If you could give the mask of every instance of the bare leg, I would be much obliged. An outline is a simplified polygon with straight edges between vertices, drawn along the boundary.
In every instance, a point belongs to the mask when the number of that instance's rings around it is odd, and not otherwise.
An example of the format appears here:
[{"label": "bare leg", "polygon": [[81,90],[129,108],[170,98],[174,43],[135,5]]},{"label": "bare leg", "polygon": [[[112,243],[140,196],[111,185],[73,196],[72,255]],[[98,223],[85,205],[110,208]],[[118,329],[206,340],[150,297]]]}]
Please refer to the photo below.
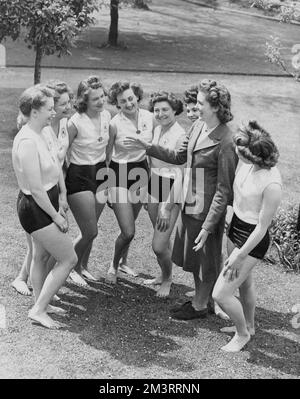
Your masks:
[{"label": "bare leg", "polygon": [[30,272],[30,267],[32,260],[32,241],[31,236],[27,233],[26,232],[27,247],[27,251],[20,271],[18,275],[12,283],[12,287],[19,293],[26,296],[30,296],[31,292],[27,284]]},{"label": "bare leg", "polygon": [[195,285],[195,295],[192,301],[192,304],[195,309],[199,311],[200,310],[206,309],[208,304],[209,299],[214,283],[215,282],[202,282],[200,278],[198,273],[193,273]]},{"label": "bare leg", "polygon": [[[34,248],[34,254],[33,263],[31,269],[31,275],[35,296],[36,303],[29,312],[29,317],[33,320],[48,328],[58,329],[60,325],[50,318],[47,313],[49,303],[52,298],[65,281],[68,275],[77,262],[77,257],[70,238],[61,232],[54,223],[48,226],[32,233]],[[43,273],[38,270],[38,266],[46,268],[46,260],[43,266],[41,259],[47,259],[45,254],[50,254],[56,259],[57,263],[47,276],[42,286],[40,285],[43,278]],[[41,260],[39,265],[34,262]]]}]

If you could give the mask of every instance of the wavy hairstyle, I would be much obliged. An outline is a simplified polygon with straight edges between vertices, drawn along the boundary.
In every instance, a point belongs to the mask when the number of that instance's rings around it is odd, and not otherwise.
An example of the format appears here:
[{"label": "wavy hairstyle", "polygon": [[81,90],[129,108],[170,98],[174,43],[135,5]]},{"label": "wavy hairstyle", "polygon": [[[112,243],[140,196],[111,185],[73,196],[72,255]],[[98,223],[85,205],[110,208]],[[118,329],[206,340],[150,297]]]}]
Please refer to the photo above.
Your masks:
[{"label": "wavy hairstyle", "polygon": [[108,94],[107,93],[103,85],[103,84],[98,76],[91,76],[86,79],[81,81],[78,86],[77,93],[77,98],[76,102],[74,106],[78,113],[83,113],[87,111],[87,109],[88,97],[91,90],[95,90],[101,88],[106,96]]},{"label": "wavy hairstyle", "polygon": [[118,81],[113,84],[110,88],[108,92],[108,100],[110,104],[114,105],[118,108],[120,108],[118,105],[117,97],[125,91],[129,89],[131,89],[136,97],[138,102],[142,100],[143,96],[143,90],[140,84],[136,83],[131,83],[128,81]]},{"label": "wavy hairstyle", "polygon": [[243,125],[239,128],[238,133],[234,136],[233,140],[237,147],[239,153],[246,159],[252,163],[257,165],[262,168],[270,169],[271,167],[275,166],[278,160],[279,156],[279,152],[269,133],[263,128],[255,121],[249,121],[247,125]]},{"label": "wavy hairstyle", "polygon": [[174,93],[170,92],[162,91],[158,91],[160,92],[155,92],[150,95],[149,106],[149,111],[152,112],[154,111],[154,107],[157,102],[164,102],[162,101],[168,102],[168,103],[175,112],[175,115],[180,115],[183,111],[183,105],[182,101],[175,96]]},{"label": "wavy hairstyle", "polygon": [[54,98],[54,94],[55,94],[53,90],[44,85],[38,84],[33,86],[32,86],[25,90],[21,95],[19,101],[19,109],[24,117],[29,118],[31,113],[32,109],[39,110],[43,106],[44,106],[48,98]]},{"label": "wavy hairstyle", "polygon": [[65,82],[58,80],[50,80],[45,83],[45,86],[53,90],[54,90],[55,94],[54,95],[54,103],[56,103],[59,99],[62,94],[67,93],[68,93],[70,99],[73,99],[74,95],[72,90]]},{"label": "wavy hairstyle", "polygon": [[184,98],[183,100],[185,104],[197,103],[198,86],[191,86],[189,89],[185,90],[184,94]]},{"label": "wavy hairstyle", "polygon": [[232,120],[233,116],[231,112],[231,96],[228,90],[225,86],[220,84],[213,80],[205,79],[200,82],[198,87],[199,91],[203,92],[208,103],[213,107],[219,108],[216,115],[221,123],[226,123]]}]

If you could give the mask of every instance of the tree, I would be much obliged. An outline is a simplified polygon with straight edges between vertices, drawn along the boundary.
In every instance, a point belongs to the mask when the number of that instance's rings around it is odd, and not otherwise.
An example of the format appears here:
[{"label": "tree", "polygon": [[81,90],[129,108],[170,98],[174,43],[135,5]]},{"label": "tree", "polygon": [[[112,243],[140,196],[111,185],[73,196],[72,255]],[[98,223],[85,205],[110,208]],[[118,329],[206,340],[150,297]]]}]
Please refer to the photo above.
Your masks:
[{"label": "tree", "polygon": [[74,46],[76,41],[77,36],[81,29],[92,23],[93,19],[90,15],[97,7],[95,0],[11,0],[8,2],[5,0],[0,0],[0,42],[5,38],[10,37],[14,40],[18,39],[23,29],[25,35],[24,40],[29,48],[33,48],[35,52],[34,83],[39,83],[41,79],[41,63],[44,56],[55,54],[59,56],[70,54],[70,48]]}]

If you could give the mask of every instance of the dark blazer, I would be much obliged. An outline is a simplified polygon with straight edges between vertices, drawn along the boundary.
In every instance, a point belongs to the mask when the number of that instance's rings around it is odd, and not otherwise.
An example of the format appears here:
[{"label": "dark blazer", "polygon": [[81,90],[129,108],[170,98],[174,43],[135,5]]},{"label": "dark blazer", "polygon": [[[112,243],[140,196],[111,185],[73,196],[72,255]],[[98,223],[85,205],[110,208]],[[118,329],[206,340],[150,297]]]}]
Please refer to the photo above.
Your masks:
[{"label": "dark blazer", "polygon": [[[183,211],[190,216],[203,222],[202,228],[212,233],[218,223],[225,214],[227,206],[232,204],[233,196],[233,184],[238,158],[235,152],[234,144],[232,138],[233,134],[229,127],[225,124],[221,124],[214,129],[208,136],[201,141],[201,132],[204,123],[198,119],[191,128],[188,134],[189,139],[186,151],[173,151],[154,145],[147,149],[147,155],[163,160],[170,163],[179,164],[187,163],[185,170],[185,174],[182,193],[182,201]],[[198,145],[196,145],[199,137]]]}]

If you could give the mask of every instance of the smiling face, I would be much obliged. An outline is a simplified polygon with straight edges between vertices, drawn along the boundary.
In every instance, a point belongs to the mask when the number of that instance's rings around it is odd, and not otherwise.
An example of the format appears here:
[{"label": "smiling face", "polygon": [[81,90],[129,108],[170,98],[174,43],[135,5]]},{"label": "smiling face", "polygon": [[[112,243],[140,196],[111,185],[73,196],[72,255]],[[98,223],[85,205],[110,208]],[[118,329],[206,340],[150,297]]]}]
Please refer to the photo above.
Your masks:
[{"label": "smiling face", "polygon": [[127,89],[123,92],[117,95],[117,103],[119,107],[124,114],[132,115],[136,113],[138,109],[138,99],[131,88]]},{"label": "smiling face", "polygon": [[31,113],[31,117],[33,117],[38,122],[41,127],[46,127],[44,126],[50,125],[56,113],[54,109],[54,101],[52,97],[47,97],[45,101],[45,104],[38,109],[33,109]]},{"label": "smiling face", "polygon": [[71,104],[69,95],[66,91],[65,93],[61,94],[59,98],[55,103],[54,108],[55,108],[56,116],[57,119],[61,119],[69,116],[69,115],[71,108]]},{"label": "smiling face", "polygon": [[102,88],[97,88],[99,89],[90,89],[88,96],[87,107],[87,111],[92,113],[97,112],[101,112],[103,109],[105,102],[105,94]]},{"label": "smiling face", "polygon": [[172,109],[171,105],[166,101],[163,101],[159,102],[155,102],[153,110],[155,119],[157,120],[160,125],[165,126],[169,125],[175,121],[175,113],[176,111]]},{"label": "smiling face", "polygon": [[186,106],[186,111],[188,119],[193,123],[198,119],[199,119],[200,115],[200,111],[198,107],[197,108],[197,103],[187,103]]},{"label": "smiling face", "polygon": [[199,92],[197,96],[197,106],[201,118],[204,122],[208,123],[216,118],[217,116],[216,114],[218,110],[218,108],[214,107],[212,107],[208,101],[206,99],[205,93],[204,93],[200,91]]}]

